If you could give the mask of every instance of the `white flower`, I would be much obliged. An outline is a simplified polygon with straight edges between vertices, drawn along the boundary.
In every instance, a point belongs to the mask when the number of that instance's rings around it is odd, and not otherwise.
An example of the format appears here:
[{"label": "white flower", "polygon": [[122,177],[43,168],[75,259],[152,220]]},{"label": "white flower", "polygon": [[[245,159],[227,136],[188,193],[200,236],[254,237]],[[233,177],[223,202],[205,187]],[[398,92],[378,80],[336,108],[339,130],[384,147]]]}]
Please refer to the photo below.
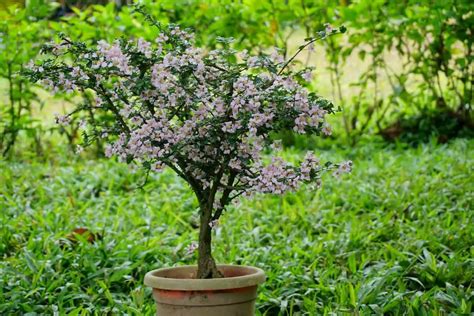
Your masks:
[{"label": "white flower", "polygon": [[82,146],[78,145],[76,147],[76,154],[79,154],[83,152],[84,148]]}]

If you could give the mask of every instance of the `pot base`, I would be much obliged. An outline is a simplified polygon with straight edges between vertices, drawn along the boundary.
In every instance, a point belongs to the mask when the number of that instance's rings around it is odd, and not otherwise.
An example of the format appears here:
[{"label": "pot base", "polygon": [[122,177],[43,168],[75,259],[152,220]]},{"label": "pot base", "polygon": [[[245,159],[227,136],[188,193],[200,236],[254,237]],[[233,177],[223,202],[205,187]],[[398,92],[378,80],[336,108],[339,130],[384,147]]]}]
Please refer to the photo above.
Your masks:
[{"label": "pot base", "polygon": [[[182,291],[166,291],[154,289],[153,293],[157,306],[157,316],[164,316],[166,315],[179,316],[253,316],[255,309],[255,301],[257,286],[244,288],[233,291],[226,290],[222,291],[194,291],[190,292]],[[164,300],[172,304],[163,303]]]},{"label": "pot base", "polygon": [[197,266],[188,266],[155,270],[148,273],[145,278],[145,284],[153,288],[153,295],[156,303],[158,316],[253,316],[255,312],[255,301],[257,294],[257,285],[263,282],[265,278],[263,271],[252,267],[224,265],[218,265],[218,269],[223,273],[224,278],[212,279],[195,279]]}]

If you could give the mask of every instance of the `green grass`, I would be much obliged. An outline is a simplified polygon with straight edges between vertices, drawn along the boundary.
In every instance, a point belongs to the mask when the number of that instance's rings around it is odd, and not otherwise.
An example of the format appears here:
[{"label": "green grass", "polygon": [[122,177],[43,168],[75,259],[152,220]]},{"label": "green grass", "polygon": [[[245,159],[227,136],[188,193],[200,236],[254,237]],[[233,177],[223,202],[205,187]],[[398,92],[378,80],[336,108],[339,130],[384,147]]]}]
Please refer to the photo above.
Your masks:
[{"label": "green grass", "polygon": [[[387,147],[368,142],[353,150],[330,146],[321,154],[334,160],[351,159],[356,163],[354,172],[339,181],[327,175],[322,190],[316,191],[306,188],[282,197],[258,196],[230,210],[225,216],[215,238],[215,256],[219,262],[259,266],[266,271],[269,280],[259,289],[258,312],[264,315],[319,315],[323,314],[398,315],[458,315],[472,313],[474,293],[473,278],[474,269],[473,192],[474,141],[460,139],[446,145],[426,144],[416,148]],[[143,287],[143,275],[153,268],[194,263],[195,255],[186,255],[186,246],[197,238],[197,230],[192,227],[196,220],[196,203],[183,182],[169,172],[153,176],[143,189],[137,189],[142,180],[140,172],[132,173],[127,166],[112,161],[76,159],[60,152],[48,161],[29,160],[0,162],[0,315],[52,315],[56,312],[61,315],[153,315],[154,309],[150,289]],[[65,244],[65,237],[76,227],[86,227],[104,237],[93,245],[82,240],[76,245]],[[287,157],[301,156],[298,150],[287,150]]]}]

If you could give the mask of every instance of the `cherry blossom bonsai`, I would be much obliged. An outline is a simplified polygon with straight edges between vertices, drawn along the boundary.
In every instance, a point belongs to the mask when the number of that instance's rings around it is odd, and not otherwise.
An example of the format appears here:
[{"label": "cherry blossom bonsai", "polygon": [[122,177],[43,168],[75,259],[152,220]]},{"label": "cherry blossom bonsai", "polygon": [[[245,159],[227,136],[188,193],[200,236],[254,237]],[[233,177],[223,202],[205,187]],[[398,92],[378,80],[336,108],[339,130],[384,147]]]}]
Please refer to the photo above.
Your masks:
[{"label": "cherry blossom bonsai", "polygon": [[[85,135],[87,144],[97,136],[111,140],[106,150],[106,156],[117,156],[121,161],[138,163],[151,172],[158,172],[168,167],[189,184],[199,204],[200,221],[198,251],[198,279],[217,278],[223,276],[216,266],[211,247],[212,231],[229,204],[240,196],[261,193],[281,194],[296,189],[303,183],[319,183],[323,172],[332,170],[337,174],[350,171],[352,162],[322,164],[310,151],[298,165],[291,164],[278,157],[265,154],[279,142],[274,135],[287,129],[300,134],[331,134],[331,129],[325,117],[334,112],[333,104],[310,90],[308,81],[312,80],[310,69],[296,69],[291,65],[296,55],[313,42],[345,30],[328,28],[306,42],[293,57],[286,61],[276,52],[251,56],[246,52],[237,52],[230,48],[229,40],[222,39],[219,49],[209,51],[194,46],[192,34],[173,26],[163,25],[146,16],[157,27],[158,35],[154,42],[121,39],[111,43],[100,41],[95,45],[73,41],[62,35],[62,42],[44,47],[45,58],[33,64],[28,74],[34,81],[40,81],[56,92],[91,91],[95,97],[95,103],[79,109],[105,115],[108,119],[90,122],[92,126]],[[60,124],[67,124],[74,113],[56,118]]]}]

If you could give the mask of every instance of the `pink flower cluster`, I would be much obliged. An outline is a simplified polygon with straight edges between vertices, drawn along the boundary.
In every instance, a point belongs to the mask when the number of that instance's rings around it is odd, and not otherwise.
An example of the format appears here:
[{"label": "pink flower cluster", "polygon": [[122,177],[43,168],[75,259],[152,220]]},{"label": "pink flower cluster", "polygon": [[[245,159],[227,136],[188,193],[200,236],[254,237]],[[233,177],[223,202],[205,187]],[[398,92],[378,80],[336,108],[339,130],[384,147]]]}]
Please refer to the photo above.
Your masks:
[{"label": "pink flower cluster", "polygon": [[[328,113],[332,113],[332,104],[307,89],[305,81],[311,81],[311,72],[295,72],[289,68],[284,71],[275,71],[283,66],[283,58],[276,52],[268,56],[250,56],[245,52],[241,53],[242,62],[231,61],[228,57],[233,51],[222,49],[207,52],[192,45],[192,36],[172,26],[152,43],[140,38],[136,41],[107,43],[101,40],[96,47],[77,54],[73,67],[58,63],[36,72],[37,77],[54,89],[67,90],[90,89],[96,93],[96,103],[92,110],[110,113],[116,118],[112,125],[102,126],[102,134],[115,135],[115,139],[106,149],[107,156],[115,155],[124,160],[141,162],[154,171],[160,171],[166,166],[170,167],[188,182],[198,195],[215,195],[214,208],[222,208],[239,194],[256,192],[280,194],[297,188],[302,183],[319,181],[319,174],[328,167],[323,167],[313,153],[309,153],[299,165],[293,165],[280,158],[274,158],[267,164],[264,151],[275,144],[272,134],[283,130],[292,130],[298,133],[322,133],[328,136],[332,130],[325,120]],[[351,163],[347,162],[338,166],[334,173],[338,175],[351,170]],[[69,117],[59,117],[58,123],[67,123]]]},{"label": "pink flower cluster", "polygon": [[131,69],[129,63],[129,57],[122,52],[119,41],[114,42],[112,45],[102,40],[98,42],[98,52],[101,57],[96,62],[92,67],[94,69],[112,67],[117,67],[119,71],[126,75],[131,75]]},{"label": "pink flower cluster", "polygon": [[65,126],[69,125],[71,121],[71,117],[68,115],[56,115],[55,118],[55,122],[60,125]]},{"label": "pink flower cluster", "polygon": [[337,177],[338,177],[342,174],[351,172],[353,164],[352,161],[349,160],[340,164],[339,164],[338,168],[333,171],[333,175]]}]

